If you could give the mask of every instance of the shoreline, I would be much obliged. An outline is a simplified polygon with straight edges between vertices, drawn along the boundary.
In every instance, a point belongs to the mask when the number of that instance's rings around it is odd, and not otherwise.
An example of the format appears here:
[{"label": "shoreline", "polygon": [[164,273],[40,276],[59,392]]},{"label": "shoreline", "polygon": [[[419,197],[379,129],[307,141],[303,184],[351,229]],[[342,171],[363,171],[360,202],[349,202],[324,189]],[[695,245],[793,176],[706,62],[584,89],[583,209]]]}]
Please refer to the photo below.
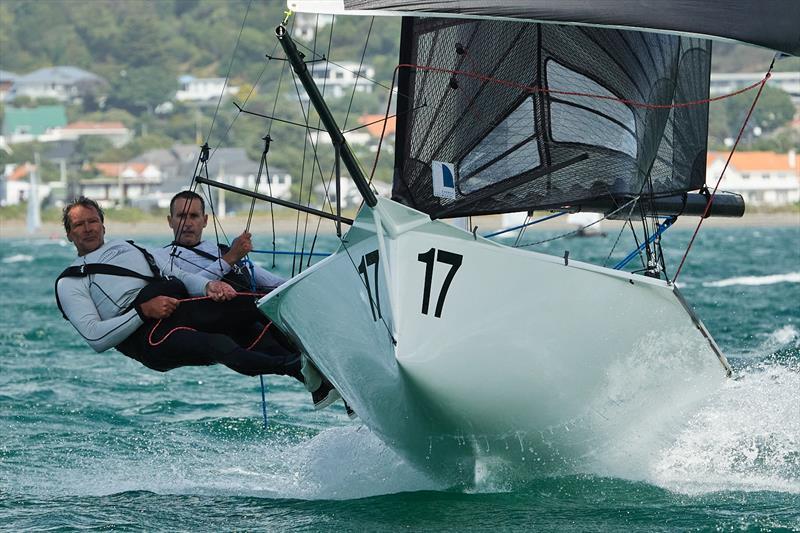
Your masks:
[{"label": "shoreline", "polygon": [[[757,227],[777,227],[800,226],[800,212],[780,212],[778,213],[759,213],[747,214],[741,218],[712,218],[704,220],[703,227],[729,227],[734,228]],[[137,222],[115,221],[112,214],[106,221],[107,231],[116,237],[169,235],[169,229],[165,220],[154,218]],[[43,222],[41,227],[33,233],[28,233],[25,220],[13,219],[0,221],[0,240],[24,238],[64,238],[64,230],[59,222]],[[222,219],[221,224],[230,238],[241,233],[247,223],[247,218],[234,216]],[[479,225],[479,230],[493,231],[502,228],[502,217],[498,215],[484,217],[472,223]],[[272,220],[266,217],[255,217],[251,224],[254,235],[271,233]],[[275,223],[276,234],[295,234],[296,220],[284,218],[276,218]],[[535,225],[535,229],[568,229],[573,227],[566,223],[564,216]],[[675,228],[695,228],[700,219],[697,217],[686,217],[676,221]],[[334,234],[333,224],[324,220],[320,227],[320,234]],[[618,228],[622,221],[602,221],[603,227]],[[317,223],[310,218],[309,229],[313,229]],[[213,229],[210,221],[208,229]],[[343,226],[344,231],[348,226]]]}]

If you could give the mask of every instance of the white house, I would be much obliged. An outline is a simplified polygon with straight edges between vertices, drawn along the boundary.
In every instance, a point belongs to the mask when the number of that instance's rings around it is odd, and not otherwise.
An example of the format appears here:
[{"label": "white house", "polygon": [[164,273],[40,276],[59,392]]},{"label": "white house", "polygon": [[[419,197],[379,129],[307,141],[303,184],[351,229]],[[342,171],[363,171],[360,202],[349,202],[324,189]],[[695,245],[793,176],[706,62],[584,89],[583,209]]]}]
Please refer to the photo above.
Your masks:
[{"label": "white house", "polygon": [[317,31],[321,31],[324,27],[330,24],[333,20],[333,15],[329,14],[322,14],[297,12],[293,14],[294,22],[292,30],[294,38],[306,41],[312,41]]},{"label": "white house", "polygon": [[[778,206],[800,202],[800,161],[795,151],[791,150],[788,154],[762,151],[735,152],[720,185],[720,190],[735,192],[742,195],[746,204],[757,206]],[[707,183],[715,184],[723,169],[729,154],[724,152],[709,152],[707,159]]]},{"label": "white house", "polygon": [[189,75],[184,75],[179,78],[179,88],[175,95],[175,99],[182,102],[213,102],[219,99],[221,94],[230,95],[238,94],[239,88],[225,84],[225,78],[199,78]]},{"label": "white house", "polygon": [[[352,207],[359,205],[362,200],[361,195],[355,183],[350,177],[342,176],[340,186],[342,202],[341,203],[342,208]],[[326,184],[327,186],[327,195],[332,205],[336,205],[336,192],[335,179],[318,184],[313,191],[324,198],[326,194]],[[391,184],[386,183],[375,180],[371,182],[371,186],[378,195],[384,197],[390,197],[392,188]]]},{"label": "white house", "polygon": [[[13,164],[6,164],[4,170],[0,177],[0,206],[16,205],[22,202],[28,201],[30,192],[30,177],[32,172],[35,172],[36,166],[29,163],[19,165]],[[51,187],[47,184],[39,182],[37,185],[37,192],[39,200],[45,199],[51,193]]]},{"label": "white house", "polygon": [[371,93],[373,90],[375,71],[373,67],[352,62],[344,62],[336,64],[329,62],[311,63],[310,71],[315,82],[326,97],[338,98],[351,93],[354,86],[356,92]]},{"label": "white house", "polygon": [[143,163],[92,163],[85,169],[96,171],[97,177],[80,180],[80,193],[91,198],[98,200],[101,204],[106,205],[129,203],[156,190],[162,179],[162,172],[154,165]]},{"label": "white house", "polygon": [[92,136],[103,137],[107,139],[116,147],[121,147],[128,143],[132,138],[132,132],[119,121],[103,122],[78,121],[67,125],[63,127],[55,128],[40,136],[38,140],[42,142],[61,141],[74,141],[84,136]]}]

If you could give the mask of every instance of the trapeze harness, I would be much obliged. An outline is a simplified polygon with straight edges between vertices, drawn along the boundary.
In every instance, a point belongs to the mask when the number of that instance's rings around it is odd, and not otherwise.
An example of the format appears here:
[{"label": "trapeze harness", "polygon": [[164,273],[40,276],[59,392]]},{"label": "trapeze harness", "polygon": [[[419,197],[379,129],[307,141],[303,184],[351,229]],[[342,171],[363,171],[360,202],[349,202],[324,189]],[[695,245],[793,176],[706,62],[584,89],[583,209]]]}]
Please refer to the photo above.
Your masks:
[{"label": "trapeze harness", "polygon": [[[297,351],[285,337],[274,328],[268,328],[269,321],[257,308],[253,299],[245,295],[221,303],[205,299],[183,301],[168,318],[158,321],[144,317],[140,309],[141,304],[159,295],[185,300],[190,296],[180,279],[163,276],[153,256],[145,249],[127,241],[142,253],[151,271],[152,277],[120,266],[95,263],[68,267],[56,279],[56,300],[62,315],[67,320],[57,292],[58,281],[65,277],[84,277],[97,274],[132,277],[146,281],[147,285],[142,288],[131,306],[125,312],[134,307],[144,322],[142,326],[114,348],[154,370],[165,371],[181,366],[214,364],[220,362],[241,373],[255,375],[267,373],[296,375],[299,371],[294,368]],[[249,352],[254,349],[261,353]]]},{"label": "trapeze harness", "polygon": [[[55,282],[55,293],[57,305],[64,319],[69,320],[65,313],[61,304],[57,289],[58,283],[62,278],[69,277],[84,277],[99,274],[139,278],[149,283],[143,290],[149,286],[152,282],[168,282],[171,280],[178,281],[173,278],[163,276],[152,255],[145,249],[136,245],[133,241],[129,240],[127,242],[142,253],[152,273],[152,276],[147,276],[135,271],[120,266],[100,263],[91,263],[78,266],[70,266],[60,273]],[[138,296],[136,300],[140,300]],[[130,308],[124,311],[127,312]]]},{"label": "trapeze harness", "polygon": [[[222,277],[221,280],[227,282],[235,288],[242,289],[256,289],[254,279],[246,267],[238,263],[231,264],[231,270]],[[220,257],[229,251],[230,247],[221,243],[217,245],[220,252],[219,257],[197,247],[191,247],[174,242],[164,247],[180,247],[190,251],[204,258],[214,262],[218,261]]]}]

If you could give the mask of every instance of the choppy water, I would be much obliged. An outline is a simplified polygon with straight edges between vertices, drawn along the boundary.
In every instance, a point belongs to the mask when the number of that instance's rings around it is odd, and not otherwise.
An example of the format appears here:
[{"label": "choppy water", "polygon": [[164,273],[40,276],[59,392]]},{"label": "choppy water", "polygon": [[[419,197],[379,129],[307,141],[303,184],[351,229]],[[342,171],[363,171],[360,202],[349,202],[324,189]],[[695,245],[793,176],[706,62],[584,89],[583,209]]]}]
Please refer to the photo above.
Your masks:
[{"label": "choppy water", "polygon": [[[165,374],[155,373],[114,352],[94,354],[58,314],[52,297],[52,281],[75,253],[65,241],[16,239],[0,241],[0,529],[9,531],[92,529],[155,530],[347,530],[354,531],[445,530],[460,531],[550,529],[599,530],[800,530],[800,228],[703,229],[678,283],[736,369],[736,378],[688,414],[681,429],[642,455],[648,460],[633,463],[612,450],[573,472],[518,482],[496,473],[483,476],[469,489],[440,486],[403,462],[358,423],[348,420],[340,406],[314,413],[302,388],[285,378],[268,378],[270,427],[262,427],[259,382],[220,367],[179,369]],[[569,248],[571,258],[602,263],[616,234],[604,238],[559,240],[537,248],[560,256]],[[673,228],[668,235],[670,263],[675,266],[691,232]],[[286,274],[292,265],[286,258],[278,267]],[[552,234],[528,231],[532,240]],[[319,247],[332,249],[330,238]]]}]

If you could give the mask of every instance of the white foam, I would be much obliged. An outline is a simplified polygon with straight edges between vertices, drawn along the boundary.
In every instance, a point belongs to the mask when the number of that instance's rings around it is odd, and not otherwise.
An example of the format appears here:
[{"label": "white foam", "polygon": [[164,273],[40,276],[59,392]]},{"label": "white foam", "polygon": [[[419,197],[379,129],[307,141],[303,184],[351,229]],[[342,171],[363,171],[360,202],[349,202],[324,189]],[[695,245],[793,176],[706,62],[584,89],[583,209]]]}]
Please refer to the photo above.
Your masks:
[{"label": "white foam", "polygon": [[688,420],[672,444],[661,451],[645,476],[647,481],[676,492],[694,494],[718,491],[776,491],[800,494],[800,388],[800,364],[763,364],[745,372],[736,380],[731,381]]},{"label": "white foam", "polygon": [[705,282],[701,285],[705,287],[726,287],[739,285],[748,286],[753,286],[768,285],[780,283],[800,283],[800,272],[793,272],[789,273],[763,276],[747,276],[730,278],[711,282]]},{"label": "white foam", "polygon": [[8,264],[22,262],[32,262],[34,259],[34,257],[30,255],[20,254],[16,254],[11,256],[3,258],[1,263]]},{"label": "white foam", "polygon": [[770,333],[762,346],[762,351],[771,352],[782,348],[789,347],[796,343],[800,338],[800,333],[794,325],[789,324],[778,329]]},{"label": "white foam", "polygon": [[348,426],[327,429],[308,440],[298,443],[287,443],[279,436],[262,443],[209,441],[203,446],[198,445],[196,434],[182,435],[172,432],[162,435],[151,435],[146,439],[149,443],[128,454],[82,458],[78,461],[41,472],[41,476],[29,476],[14,483],[22,490],[53,495],[102,496],[131,491],[149,491],[160,494],[217,494],[296,499],[350,499],[417,490],[442,490],[446,488],[435,483],[406,463],[364,427]]}]

